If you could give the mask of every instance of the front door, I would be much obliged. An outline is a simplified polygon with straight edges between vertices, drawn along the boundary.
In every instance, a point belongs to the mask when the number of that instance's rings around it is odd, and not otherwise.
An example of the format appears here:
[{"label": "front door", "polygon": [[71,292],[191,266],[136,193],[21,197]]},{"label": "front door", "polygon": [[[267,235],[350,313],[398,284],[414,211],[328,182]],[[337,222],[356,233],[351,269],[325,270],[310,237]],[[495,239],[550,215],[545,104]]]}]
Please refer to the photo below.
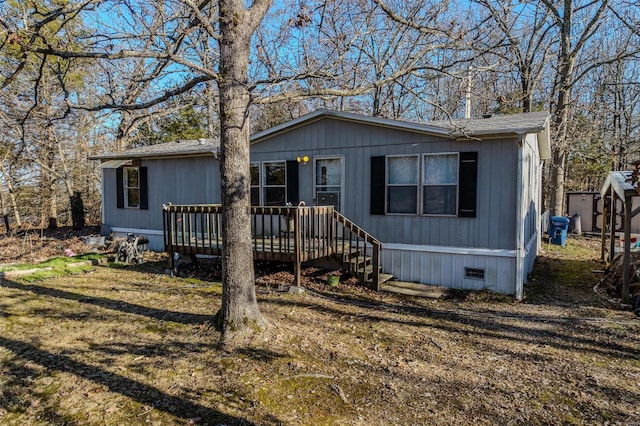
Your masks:
[{"label": "front door", "polygon": [[339,157],[314,158],[315,168],[315,204],[319,206],[328,205],[333,206],[336,211],[341,211],[343,188],[343,159]]}]

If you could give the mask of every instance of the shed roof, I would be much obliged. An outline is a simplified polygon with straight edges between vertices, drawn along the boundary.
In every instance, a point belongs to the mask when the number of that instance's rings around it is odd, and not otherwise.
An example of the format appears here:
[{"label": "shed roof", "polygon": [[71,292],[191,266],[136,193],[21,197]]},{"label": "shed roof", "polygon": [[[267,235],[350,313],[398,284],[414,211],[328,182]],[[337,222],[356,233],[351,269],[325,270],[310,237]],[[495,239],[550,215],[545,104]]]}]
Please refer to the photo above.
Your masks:
[{"label": "shed roof", "polygon": [[630,180],[632,172],[630,171],[611,171],[607,177],[600,191],[601,197],[605,197],[611,187],[619,197],[624,200],[628,196],[639,196],[637,189]]}]

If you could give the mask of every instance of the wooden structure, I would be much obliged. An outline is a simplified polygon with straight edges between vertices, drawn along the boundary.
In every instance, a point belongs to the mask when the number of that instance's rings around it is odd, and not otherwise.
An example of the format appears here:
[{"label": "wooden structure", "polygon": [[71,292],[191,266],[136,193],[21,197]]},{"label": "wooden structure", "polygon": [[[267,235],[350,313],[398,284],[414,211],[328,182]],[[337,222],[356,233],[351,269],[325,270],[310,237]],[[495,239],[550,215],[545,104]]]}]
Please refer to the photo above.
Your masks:
[{"label": "wooden structure", "polygon": [[[330,256],[342,265],[343,269],[355,276],[364,284],[373,289],[378,290],[381,283],[389,279],[391,275],[381,274],[380,259],[382,244],[376,239],[329,206],[300,207],[251,207],[252,241],[254,259],[293,263],[296,286],[300,284],[301,263]],[[169,255],[170,267],[173,268],[173,254],[221,256],[223,247],[221,216],[221,205],[174,205],[168,204],[163,206],[164,237],[165,250]]]},{"label": "wooden structure", "polygon": [[[639,196],[637,182],[633,182],[632,176],[633,172],[629,171],[616,171],[610,172],[601,189],[600,193],[602,198],[609,196],[613,200],[620,200],[623,204],[622,214],[624,247],[623,248],[623,274],[622,299],[625,304],[630,301],[629,287],[631,278],[630,267],[631,249],[631,226],[632,218],[636,216],[640,213],[640,207],[633,208],[633,200]],[[605,203],[605,209],[602,215],[601,234],[601,258],[605,260],[607,235],[609,238],[608,263],[612,263],[615,255],[615,247],[616,231],[615,214],[611,215],[607,215]],[[606,223],[607,216],[610,216],[610,223]]]}]

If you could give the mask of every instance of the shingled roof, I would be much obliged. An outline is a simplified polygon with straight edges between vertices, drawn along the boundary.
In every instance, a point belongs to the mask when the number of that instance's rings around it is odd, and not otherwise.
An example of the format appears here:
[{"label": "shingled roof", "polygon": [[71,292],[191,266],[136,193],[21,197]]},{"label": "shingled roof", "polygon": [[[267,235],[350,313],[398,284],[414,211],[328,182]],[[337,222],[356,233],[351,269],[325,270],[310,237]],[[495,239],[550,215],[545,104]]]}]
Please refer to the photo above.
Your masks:
[{"label": "shingled roof", "polygon": [[[549,131],[549,112],[540,112],[506,115],[493,115],[481,118],[432,121],[423,123],[418,123],[368,116],[346,112],[320,109],[316,111],[298,118],[257,133],[251,136],[251,143],[258,143],[262,140],[324,118],[357,122],[377,126],[435,135],[454,139],[480,137],[508,135],[522,135],[530,133],[538,133],[541,158],[546,159],[550,158]],[[135,148],[115,153],[107,153],[91,157],[91,159],[106,160],[167,157],[178,156],[203,155],[218,155],[220,148],[219,140],[209,139],[184,140]]]},{"label": "shingled roof", "polygon": [[154,158],[199,155],[219,155],[220,145],[219,140],[209,139],[199,139],[197,140],[180,140],[172,142],[143,146],[130,149],[121,152],[107,153],[90,157],[90,159],[102,160],[127,159]]},{"label": "shingled roof", "polygon": [[512,133],[519,134],[536,133],[545,130],[545,126],[549,124],[549,113],[545,111],[541,112],[537,112],[505,115],[490,115],[480,118],[453,120],[432,121],[428,123],[435,126],[449,129],[452,135],[461,136],[466,134],[476,136]]}]

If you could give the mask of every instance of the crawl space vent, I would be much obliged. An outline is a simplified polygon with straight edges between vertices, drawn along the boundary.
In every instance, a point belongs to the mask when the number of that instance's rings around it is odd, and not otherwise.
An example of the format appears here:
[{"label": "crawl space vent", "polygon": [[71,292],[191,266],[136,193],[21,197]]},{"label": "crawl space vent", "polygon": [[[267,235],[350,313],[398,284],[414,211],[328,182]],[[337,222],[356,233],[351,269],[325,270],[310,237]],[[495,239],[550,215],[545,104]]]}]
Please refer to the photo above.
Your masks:
[{"label": "crawl space vent", "polygon": [[472,268],[465,268],[465,278],[484,280],[485,278],[485,271],[484,269]]}]

